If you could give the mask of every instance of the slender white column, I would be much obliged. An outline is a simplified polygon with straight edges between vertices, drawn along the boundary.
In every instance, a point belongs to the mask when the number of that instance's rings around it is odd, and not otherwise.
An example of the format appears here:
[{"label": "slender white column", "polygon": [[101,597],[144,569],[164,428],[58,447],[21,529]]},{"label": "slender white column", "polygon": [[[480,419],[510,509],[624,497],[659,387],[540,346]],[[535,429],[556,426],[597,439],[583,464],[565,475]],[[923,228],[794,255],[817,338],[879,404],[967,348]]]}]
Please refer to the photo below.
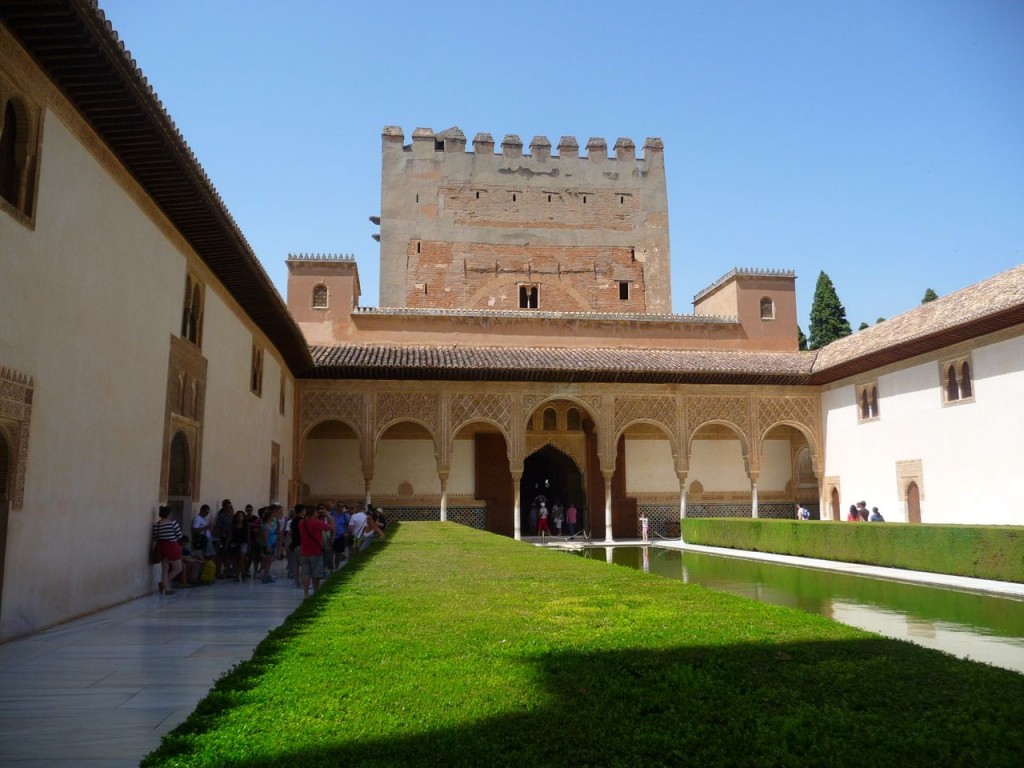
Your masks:
[{"label": "slender white column", "polygon": [[605,526],[606,532],[605,541],[610,542],[614,541],[612,525],[612,495],[611,491],[612,477],[612,472],[604,473],[605,501]]},{"label": "slender white column", "polygon": [[512,473],[514,496],[513,514],[514,516],[514,540],[521,540],[521,474]]},{"label": "slender white column", "polygon": [[757,476],[752,474],[751,481],[752,514],[753,519],[759,518],[758,511]]},{"label": "slender white column", "polygon": [[686,504],[687,500],[686,495],[686,474],[679,474],[680,506],[680,518],[679,522],[680,530],[680,541],[684,542],[683,529],[683,523],[686,518]]},{"label": "slender white column", "polygon": [[448,476],[446,472],[439,475],[441,488],[440,505],[440,521],[447,521],[447,508],[448,492],[447,488],[448,480]]},{"label": "slender white column", "polygon": [[364,505],[368,510],[371,504],[372,490],[372,478],[365,478],[364,481],[365,494]]}]

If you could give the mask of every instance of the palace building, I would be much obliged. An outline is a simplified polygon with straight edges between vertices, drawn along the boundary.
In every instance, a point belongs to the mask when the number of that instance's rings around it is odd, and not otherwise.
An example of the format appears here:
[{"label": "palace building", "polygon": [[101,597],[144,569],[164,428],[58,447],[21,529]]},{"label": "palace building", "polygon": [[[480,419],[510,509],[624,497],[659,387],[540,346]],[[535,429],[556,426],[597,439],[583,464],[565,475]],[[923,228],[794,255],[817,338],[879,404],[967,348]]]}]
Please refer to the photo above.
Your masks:
[{"label": "palace building", "polygon": [[[0,39],[0,642],[154,591],[146,547],[156,505],[169,503],[183,522],[202,504],[368,500],[398,520],[451,520],[515,538],[529,535],[528,508],[537,496],[578,507],[586,534],[597,539],[634,539],[641,515],[663,536],[677,536],[684,516],[792,517],[798,501],[826,520],[863,497],[895,523],[1023,524],[1024,493],[1012,478],[1024,458],[1024,264],[812,352],[798,351],[794,272],[778,269],[724,269],[722,278],[695,294],[692,314],[672,314],[668,270],[686,268],[671,258],[662,141],[588,139],[533,137],[525,151],[522,139],[446,130],[383,128],[380,228],[381,295],[377,307],[362,306],[357,263],[349,255],[288,255],[287,302],[280,296],[184,139],[96,5],[88,0],[5,1]],[[54,540],[72,546],[55,560]]]}]

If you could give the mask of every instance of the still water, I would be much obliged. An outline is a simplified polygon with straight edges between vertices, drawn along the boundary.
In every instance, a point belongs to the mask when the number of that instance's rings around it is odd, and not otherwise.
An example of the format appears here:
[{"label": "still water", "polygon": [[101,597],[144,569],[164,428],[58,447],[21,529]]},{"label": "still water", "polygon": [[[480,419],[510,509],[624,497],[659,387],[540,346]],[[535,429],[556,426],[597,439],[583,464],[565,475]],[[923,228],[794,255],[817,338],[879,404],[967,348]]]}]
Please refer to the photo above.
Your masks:
[{"label": "still water", "polygon": [[1024,673],[1024,601],[1008,598],[765,562],[653,547],[598,547],[582,550],[582,555],[712,589],[819,614],[856,627]]}]

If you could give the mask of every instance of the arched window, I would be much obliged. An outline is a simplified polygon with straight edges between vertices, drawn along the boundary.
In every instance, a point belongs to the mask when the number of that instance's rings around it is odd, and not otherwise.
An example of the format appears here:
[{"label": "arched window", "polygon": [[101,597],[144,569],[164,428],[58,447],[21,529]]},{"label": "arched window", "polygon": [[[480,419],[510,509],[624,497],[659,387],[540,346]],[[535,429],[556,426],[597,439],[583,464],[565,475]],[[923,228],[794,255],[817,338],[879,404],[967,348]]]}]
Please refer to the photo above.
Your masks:
[{"label": "arched window", "polygon": [[543,414],[543,431],[555,431],[557,428],[557,416],[555,410],[552,408],[547,408]]},{"label": "arched window", "polygon": [[859,421],[865,421],[877,419],[880,415],[879,408],[878,391],[877,382],[871,382],[857,386],[857,402]]},{"label": "arched window", "polygon": [[183,306],[181,337],[189,341],[197,346],[201,346],[202,335],[203,303],[203,287],[199,282],[188,276],[186,282]]},{"label": "arched window", "polygon": [[957,359],[944,361],[940,366],[944,403],[949,404],[967,401],[973,402],[974,397],[972,371],[969,356],[964,356]]},{"label": "arched window", "polygon": [[582,429],[582,424],[579,410],[575,408],[569,408],[567,412],[567,429],[578,431]]},{"label": "arched window", "polygon": [[771,320],[775,318],[774,303],[770,297],[762,297],[760,301],[760,318],[763,320]]},{"label": "arched window", "polygon": [[328,309],[328,289],[326,285],[322,283],[314,286],[312,294],[312,309]]},{"label": "arched window", "polygon": [[948,402],[954,402],[959,400],[959,389],[956,376],[956,367],[951,364],[946,367],[946,398]]},{"label": "arched window", "polygon": [[965,360],[961,365],[960,389],[961,399],[967,399],[973,397],[973,390],[969,363]]},{"label": "arched window", "polygon": [[17,146],[19,138],[18,131],[18,119],[13,102],[9,100],[4,111],[2,133],[0,133],[0,196],[12,205],[17,207],[18,200],[19,176],[17,166]]}]

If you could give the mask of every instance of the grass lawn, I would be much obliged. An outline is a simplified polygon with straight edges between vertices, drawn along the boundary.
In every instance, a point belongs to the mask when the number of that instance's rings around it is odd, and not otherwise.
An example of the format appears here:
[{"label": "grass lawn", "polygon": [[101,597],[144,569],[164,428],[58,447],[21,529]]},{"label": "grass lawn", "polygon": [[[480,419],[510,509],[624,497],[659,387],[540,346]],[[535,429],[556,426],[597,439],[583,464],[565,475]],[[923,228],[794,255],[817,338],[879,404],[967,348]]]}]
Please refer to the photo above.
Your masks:
[{"label": "grass lawn", "polygon": [[512,541],[449,523],[404,523],[373,551],[336,575],[260,645],[253,658],[222,679],[193,715],[144,760],[143,766],[585,766],[742,765],[929,766],[1024,766],[1024,675],[965,661],[904,642],[886,639],[818,617]]}]

